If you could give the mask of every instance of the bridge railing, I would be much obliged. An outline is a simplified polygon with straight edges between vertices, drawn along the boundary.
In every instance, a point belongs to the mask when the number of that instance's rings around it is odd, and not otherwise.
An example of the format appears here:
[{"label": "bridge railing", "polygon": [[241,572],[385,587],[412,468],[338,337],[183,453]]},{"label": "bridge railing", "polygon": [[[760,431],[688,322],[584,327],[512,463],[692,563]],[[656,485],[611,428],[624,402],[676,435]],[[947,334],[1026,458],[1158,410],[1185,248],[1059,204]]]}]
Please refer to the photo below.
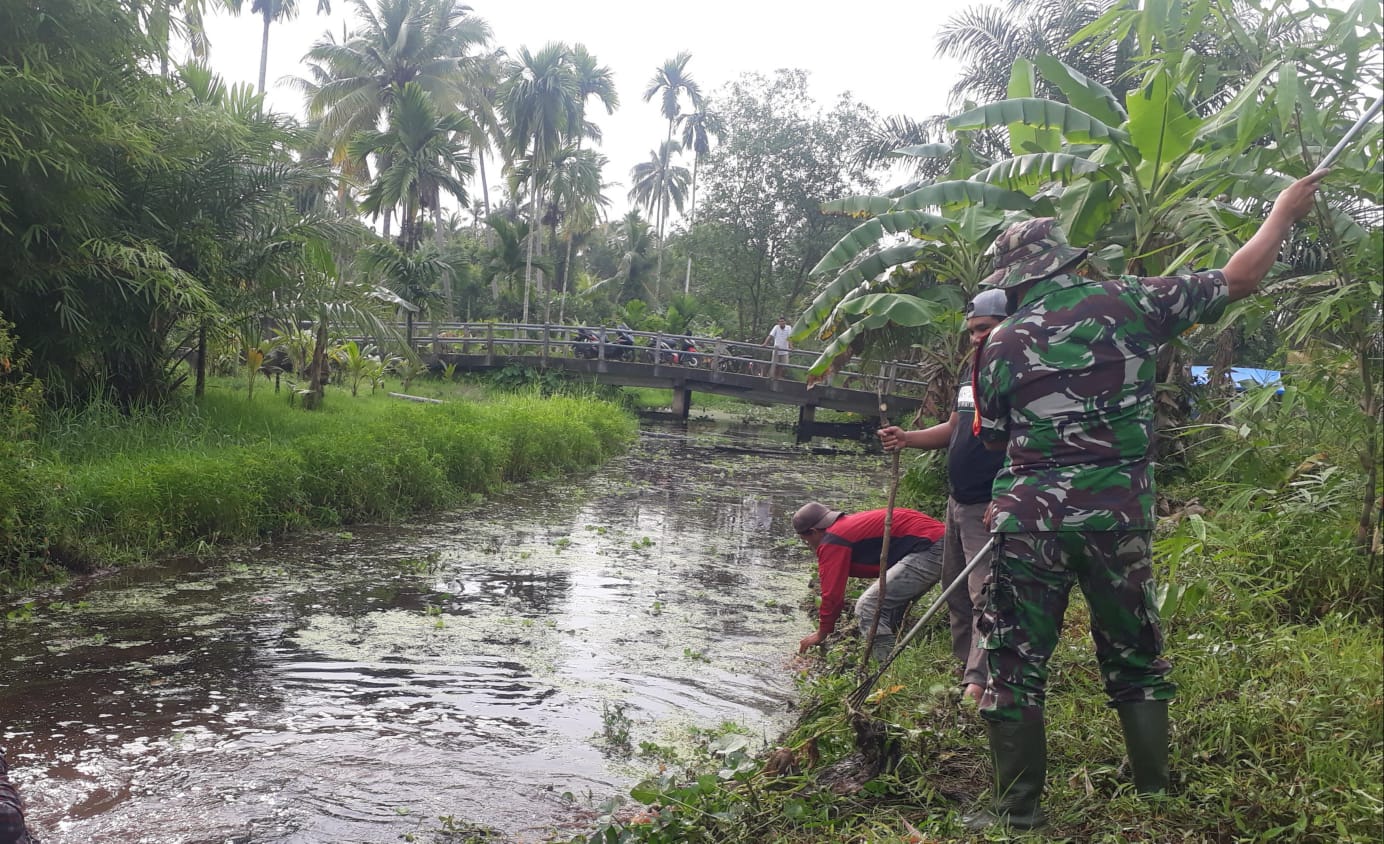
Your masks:
[{"label": "bridge railing", "polygon": [[[545,325],[489,322],[442,322],[422,325],[423,334],[415,333],[414,346],[419,355],[442,354],[486,355],[491,358],[529,358],[541,363],[551,358],[584,358],[693,368],[728,373],[768,377],[776,367],[778,377],[804,381],[819,352],[794,348],[775,366],[772,348],[761,344],[714,338],[596,326]],[[905,362],[851,362],[829,378],[830,386],[896,395],[921,395],[927,386],[917,365]],[[690,341],[692,350],[684,349],[684,341]]]}]

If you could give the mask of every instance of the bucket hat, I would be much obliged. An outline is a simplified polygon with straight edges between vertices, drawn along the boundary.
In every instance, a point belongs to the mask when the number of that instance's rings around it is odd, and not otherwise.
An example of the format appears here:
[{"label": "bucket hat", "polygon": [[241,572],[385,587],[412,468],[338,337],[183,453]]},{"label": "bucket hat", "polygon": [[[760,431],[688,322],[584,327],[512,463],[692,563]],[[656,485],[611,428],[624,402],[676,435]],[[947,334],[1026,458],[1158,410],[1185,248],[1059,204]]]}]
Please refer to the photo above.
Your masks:
[{"label": "bucket hat", "polygon": [[796,533],[802,534],[815,529],[825,529],[834,523],[841,515],[840,511],[832,510],[822,503],[814,501],[804,505],[797,510],[792,519],[793,528]]},{"label": "bucket hat", "polygon": [[1055,218],[1038,218],[1012,225],[994,241],[989,251],[994,255],[994,272],[980,281],[981,287],[1006,289],[1031,281],[1049,277],[1081,260],[1088,254],[1088,250],[1069,245]]}]

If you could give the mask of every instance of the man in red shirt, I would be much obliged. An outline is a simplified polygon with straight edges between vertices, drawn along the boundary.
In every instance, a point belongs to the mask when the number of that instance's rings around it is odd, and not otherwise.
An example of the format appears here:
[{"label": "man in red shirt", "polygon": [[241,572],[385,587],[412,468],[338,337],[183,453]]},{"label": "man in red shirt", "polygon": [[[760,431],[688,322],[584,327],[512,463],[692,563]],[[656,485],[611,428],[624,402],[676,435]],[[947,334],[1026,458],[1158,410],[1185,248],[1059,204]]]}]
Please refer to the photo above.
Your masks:
[{"label": "man in red shirt", "polygon": [[[818,630],[800,641],[800,654],[825,640],[833,631],[842,610],[848,577],[878,578],[886,510],[881,509],[848,514],[833,510],[816,501],[803,505],[793,516],[793,529],[816,554],[822,595]],[[867,638],[877,612],[880,616],[872,656],[881,661],[892,651],[908,605],[940,581],[944,524],[918,511],[897,507],[893,510],[885,594],[881,607],[878,582],[871,585],[856,603],[856,614],[862,634]]]}]

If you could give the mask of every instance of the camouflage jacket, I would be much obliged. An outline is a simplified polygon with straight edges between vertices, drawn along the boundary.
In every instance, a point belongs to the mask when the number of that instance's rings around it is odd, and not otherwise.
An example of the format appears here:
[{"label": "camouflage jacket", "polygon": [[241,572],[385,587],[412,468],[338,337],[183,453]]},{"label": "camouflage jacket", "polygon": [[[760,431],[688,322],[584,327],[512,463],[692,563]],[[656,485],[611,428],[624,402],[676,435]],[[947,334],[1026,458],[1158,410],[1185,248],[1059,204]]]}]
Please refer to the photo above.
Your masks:
[{"label": "camouflage jacket", "polygon": [[1156,357],[1160,346],[1197,322],[1217,319],[1228,302],[1228,287],[1222,273],[1215,271],[1177,277],[1135,278],[1093,281],[1066,274],[1038,282],[1027,292],[1015,313],[993,331],[982,353],[978,400],[982,440],[1008,441],[1006,462],[993,486],[996,532],[1150,530],[1154,525],[1154,486],[1149,452],[1152,436]]}]

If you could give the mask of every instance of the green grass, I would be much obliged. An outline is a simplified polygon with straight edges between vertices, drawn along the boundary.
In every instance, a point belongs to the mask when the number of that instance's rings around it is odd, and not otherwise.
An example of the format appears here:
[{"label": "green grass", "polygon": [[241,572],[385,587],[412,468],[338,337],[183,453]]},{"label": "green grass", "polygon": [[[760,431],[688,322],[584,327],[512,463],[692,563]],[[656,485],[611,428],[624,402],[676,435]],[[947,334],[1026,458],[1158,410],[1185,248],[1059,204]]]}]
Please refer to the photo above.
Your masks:
[{"label": "green grass", "polygon": [[124,560],[216,542],[243,541],[303,526],[393,521],[417,512],[457,505],[513,481],[575,470],[595,464],[624,448],[634,435],[634,421],[614,404],[587,397],[488,393],[472,388],[444,387],[447,404],[420,404],[387,397],[330,392],[323,410],[312,412],[289,406],[285,396],[264,388],[250,401],[231,384],[214,384],[202,401],[128,416],[104,405],[47,417],[25,463],[16,467],[10,486],[37,500],[24,511],[28,548],[11,549],[9,564],[0,567],[0,588],[24,586],[44,567],[94,560]]}]

